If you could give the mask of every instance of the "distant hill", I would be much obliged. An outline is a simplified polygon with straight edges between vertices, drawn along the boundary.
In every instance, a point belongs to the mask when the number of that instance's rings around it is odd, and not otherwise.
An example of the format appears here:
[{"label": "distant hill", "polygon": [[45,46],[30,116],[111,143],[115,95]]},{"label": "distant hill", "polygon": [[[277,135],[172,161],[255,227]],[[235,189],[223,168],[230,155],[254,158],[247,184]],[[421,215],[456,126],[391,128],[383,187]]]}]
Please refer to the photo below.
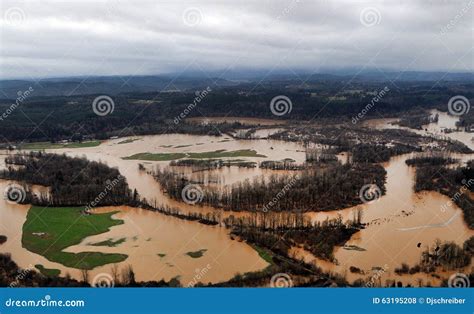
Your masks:
[{"label": "distant hill", "polygon": [[0,98],[16,99],[18,91],[25,91],[31,86],[34,90],[34,97],[41,96],[72,96],[94,94],[103,94],[114,95],[122,93],[140,93],[170,91],[179,91],[200,90],[204,89],[208,86],[212,88],[236,86],[240,84],[259,84],[264,82],[273,86],[299,84],[303,81],[307,83],[322,82],[350,81],[369,82],[385,82],[390,81],[399,82],[446,81],[444,82],[463,81],[474,82],[474,73],[419,72],[415,71],[403,72],[366,70],[361,72],[351,69],[347,70],[328,71],[324,73],[312,73],[306,70],[294,71],[268,71],[260,70],[212,72],[206,74],[190,71],[185,73],[154,76],[107,76],[85,77],[47,78],[36,82],[32,80],[0,80]]},{"label": "distant hill", "polygon": [[34,97],[41,96],[68,96],[94,94],[103,94],[114,95],[122,93],[137,92],[183,91],[192,89],[201,90],[209,86],[212,88],[216,86],[229,86],[236,85],[236,83],[223,79],[213,78],[199,78],[181,77],[176,79],[172,76],[130,76],[126,77],[111,76],[107,77],[79,77],[46,79],[42,79],[38,82],[31,80],[0,80],[0,98],[16,98],[19,91],[25,91],[31,86],[34,90]]}]

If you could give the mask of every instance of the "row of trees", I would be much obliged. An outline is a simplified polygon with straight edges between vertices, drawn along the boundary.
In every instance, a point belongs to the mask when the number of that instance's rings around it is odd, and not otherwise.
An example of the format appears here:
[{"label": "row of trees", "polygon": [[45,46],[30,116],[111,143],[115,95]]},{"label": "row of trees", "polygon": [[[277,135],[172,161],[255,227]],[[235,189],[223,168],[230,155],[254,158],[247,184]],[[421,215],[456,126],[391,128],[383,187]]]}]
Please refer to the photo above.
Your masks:
[{"label": "row of trees", "polygon": [[[335,164],[334,166],[323,169],[309,169],[300,174],[289,176],[272,175],[266,178],[262,176],[252,181],[248,180],[231,185],[222,189],[203,189],[202,203],[227,210],[242,211],[321,211],[330,210],[352,206],[360,204],[359,192],[362,186],[369,184],[376,184],[384,194],[385,190],[385,178],[386,172],[382,166],[370,164]],[[170,170],[157,168],[153,174],[171,198],[182,200],[182,191],[190,182],[185,176],[177,175]]]},{"label": "row of trees", "polygon": [[14,154],[6,157],[5,161],[8,167],[6,170],[0,171],[0,178],[50,187],[49,192],[38,197],[33,197],[30,190],[26,188],[27,200],[37,205],[72,206],[92,204],[94,206],[117,205],[128,204],[132,205],[139,203],[139,197],[136,191],[131,191],[126,180],[116,168],[111,168],[100,162],[90,161],[85,158],[75,158],[62,155],[38,152]]},{"label": "row of trees", "polygon": [[352,153],[352,160],[355,162],[362,162],[377,163],[389,161],[391,157],[416,151],[420,151],[420,148],[409,145],[395,144],[391,147],[381,144],[382,145],[359,144],[353,147],[351,151]]},{"label": "row of trees", "polygon": [[120,271],[118,265],[114,264],[110,270],[111,281],[93,283],[89,271],[84,269],[81,273],[81,280],[73,279],[68,273],[64,277],[54,276],[45,276],[38,272],[32,267],[25,269],[21,269],[11,258],[10,253],[0,253],[0,287],[88,287],[94,284],[101,286],[130,287],[177,287],[181,286],[178,279],[174,278],[169,281],[164,280],[143,282],[136,281],[135,274],[131,265],[127,266]]},{"label": "row of trees", "polygon": [[458,205],[463,211],[465,220],[469,227],[469,228],[474,229],[474,201],[470,196],[470,192],[474,191],[474,160],[470,160],[465,166],[454,168],[441,167],[437,165],[418,165],[416,173],[415,186],[415,191],[430,190],[436,191],[450,197],[452,202]]},{"label": "row of trees", "polygon": [[342,246],[355,233],[364,225],[362,223],[352,221],[344,223],[340,216],[336,219],[313,223],[301,213],[254,213],[249,217],[237,218],[231,217],[224,220],[225,224],[231,228],[232,233],[242,238],[251,243],[277,251],[281,255],[288,256],[290,248],[294,246],[302,247],[316,256],[330,261],[334,261],[333,251],[335,246]]},{"label": "row of trees", "polygon": [[444,154],[439,155],[439,154],[434,155],[431,153],[409,159],[406,160],[405,163],[410,166],[442,166],[450,164],[454,164],[459,162],[459,160],[455,158],[449,157],[449,154],[444,155]]},{"label": "row of trees", "polygon": [[467,266],[471,263],[471,259],[474,255],[474,235],[464,242],[462,247],[453,242],[442,242],[438,239],[434,245],[427,247],[421,254],[420,262],[414,266],[411,267],[405,263],[395,269],[395,273],[400,275],[405,274],[413,274],[421,272],[431,273],[436,271],[437,267],[441,267],[445,270],[454,270],[463,268]]}]

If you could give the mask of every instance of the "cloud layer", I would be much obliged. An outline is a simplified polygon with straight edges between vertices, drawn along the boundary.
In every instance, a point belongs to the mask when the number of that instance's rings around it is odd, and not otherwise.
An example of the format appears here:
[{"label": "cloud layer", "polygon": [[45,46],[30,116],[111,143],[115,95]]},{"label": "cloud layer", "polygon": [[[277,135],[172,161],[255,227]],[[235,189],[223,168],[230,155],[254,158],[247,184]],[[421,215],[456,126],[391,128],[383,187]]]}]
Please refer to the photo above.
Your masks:
[{"label": "cloud layer", "polygon": [[474,71],[473,37],[474,29],[474,0],[456,1],[405,0],[382,1],[318,0],[260,1],[134,1],[118,0],[96,1],[8,1],[2,1],[1,31],[0,78],[27,77],[47,77],[77,75],[124,75],[157,74],[189,70],[222,71],[231,69],[302,70],[316,72],[330,68],[378,69],[444,71]]}]

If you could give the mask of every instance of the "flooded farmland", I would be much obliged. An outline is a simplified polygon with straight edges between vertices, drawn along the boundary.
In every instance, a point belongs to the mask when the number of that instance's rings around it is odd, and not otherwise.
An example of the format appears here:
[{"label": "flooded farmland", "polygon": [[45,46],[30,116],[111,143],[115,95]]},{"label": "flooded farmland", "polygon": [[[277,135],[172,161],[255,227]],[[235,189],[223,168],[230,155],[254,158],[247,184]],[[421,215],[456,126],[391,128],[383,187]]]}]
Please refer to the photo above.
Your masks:
[{"label": "flooded farmland", "polygon": [[[293,248],[293,254],[315,264],[325,270],[346,275],[349,281],[369,275],[373,269],[386,268],[383,279],[394,279],[413,284],[420,278],[426,282],[437,282],[437,278],[430,278],[426,275],[395,277],[393,270],[403,263],[413,265],[419,261],[422,250],[433,245],[436,240],[451,241],[460,244],[474,234],[464,222],[461,209],[455,205],[443,207],[450,199],[436,192],[415,193],[413,189],[415,170],[404,163],[412,155],[402,155],[382,164],[387,172],[386,195],[373,202],[350,208],[327,212],[306,213],[315,222],[342,216],[344,221],[351,219],[355,208],[363,209],[363,220],[368,226],[354,235],[344,246],[335,248],[336,263],[320,260],[300,248]],[[120,269],[132,264],[137,280],[154,280],[178,278],[184,285],[192,280],[201,269],[210,268],[202,282],[216,283],[228,280],[238,273],[262,270],[268,265],[251,246],[230,238],[228,230],[219,226],[208,226],[163,215],[159,213],[132,207],[99,207],[98,212],[120,211],[113,218],[124,220],[124,224],[112,227],[108,232],[86,238],[79,244],[67,248],[66,252],[87,252],[122,253],[128,255],[127,259],[119,264]],[[237,140],[228,136],[219,137],[171,134],[112,139],[94,147],[54,149],[47,151],[72,156],[85,156],[88,160],[101,161],[112,167],[116,167],[127,180],[131,189],[136,189],[140,196],[159,206],[169,206],[187,213],[210,213],[223,211],[207,206],[191,205],[169,198],[160,185],[147,171],[159,167],[166,167],[170,161],[130,160],[124,158],[141,153],[191,154],[218,151],[255,151],[259,156],[245,156],[236,158],[257,163],[264,160],[276,160],[291,159],[298,163],[305,162],[305,145],[295,142],[286,142],[263,139],[247,140]],[[29,206],[12,204],[0,199],[2,233],[8,237],[8,241],[0,247],[0,252],[8,252],[21,267],[27,268],[37,264],[61,270],[62,275],[69,274],[74,278],[80,278],[81,271],[52,262],[23,248],[21,241],[21,232]],[[229,185],[258,177],[274,174],[284,175],[289,172],[254,168],[225,167],[206,171],[206,175],[212,177],[220,185]],[[439,122],[416,132],[425,135],[441,135],[441,128],[453,128],[452,117],[440,114]],[[378,128],[395,128],[391,120],[368,120],[366,125]],[[454,132],[444,135],[455,138],[472,147],[470,133]],[[122,240],[114,247],[95,246],[90,244],[111,240],[115,241]],[[91,276],[110,271],[111,264],[92,269]],[[364,275],[348,272],[351,265],[363,270]],[[189,252],[204,252],[197,258],[190,257]],[[238,216],[246,213],[222,212],[226,216],[233,215]],[[2,181],[0,188],[4,190],[8,182]],[[461,157],[465,161],[471,158],[466,155]],[[139,170],[140,163],[146,170]]]}]

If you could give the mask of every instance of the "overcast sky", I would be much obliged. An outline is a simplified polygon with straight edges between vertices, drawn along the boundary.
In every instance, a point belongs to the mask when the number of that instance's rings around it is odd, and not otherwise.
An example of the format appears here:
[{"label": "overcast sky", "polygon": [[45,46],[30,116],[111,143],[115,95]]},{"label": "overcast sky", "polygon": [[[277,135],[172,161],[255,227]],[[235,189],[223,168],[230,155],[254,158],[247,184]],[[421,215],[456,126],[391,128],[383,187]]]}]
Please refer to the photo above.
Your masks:
[{"label": "overcast sky", "polygon": [[423,0],[364,1],[348,0],[228,1],[224,0],[204,1],[143,1],[109,0],[46,1],[42,0],[22,1],[1,0],[0,78],[53,77],[75,75],[119,75],[158,74],[183,71],[187,69],[224,71],[233,69],[298,70],[317,72],[330,68],[381,69],[437,71],[474,71],[473,35],[474,31],[474,0]]}]

